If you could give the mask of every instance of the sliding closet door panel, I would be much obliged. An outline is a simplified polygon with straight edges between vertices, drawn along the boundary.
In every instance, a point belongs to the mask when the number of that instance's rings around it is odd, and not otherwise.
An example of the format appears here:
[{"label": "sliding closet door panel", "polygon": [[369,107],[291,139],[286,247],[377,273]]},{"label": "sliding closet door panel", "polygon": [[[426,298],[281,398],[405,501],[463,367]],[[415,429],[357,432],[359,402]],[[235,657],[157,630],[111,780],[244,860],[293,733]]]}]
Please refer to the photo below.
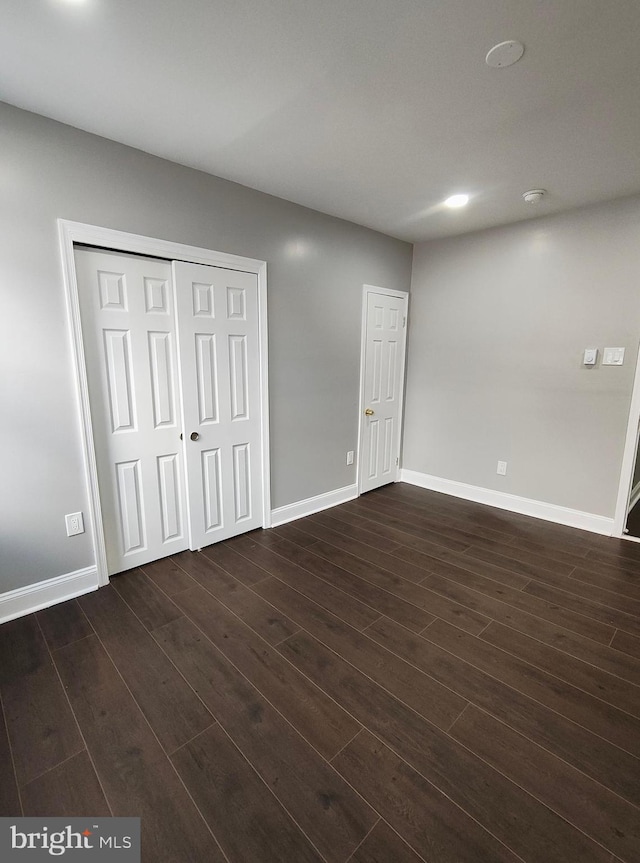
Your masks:
[{"label": "sliding closet door panel", "polygon": [[258,286],[256,274],[174,261],[173,269],[177,300],[179,355],[181,372],[183,424],[185,438],[187,498],[189,511],[190,547],[195,549],[261,526],[262,475],[259,358]]},{"label": "sliding closet door panel", "polygon": [[75,255],[94,440],[109,573],[119,572],[180,551],[188,546],[176,352],[176,332],[171,267],[168,262],[83,248],[76,250]]}]

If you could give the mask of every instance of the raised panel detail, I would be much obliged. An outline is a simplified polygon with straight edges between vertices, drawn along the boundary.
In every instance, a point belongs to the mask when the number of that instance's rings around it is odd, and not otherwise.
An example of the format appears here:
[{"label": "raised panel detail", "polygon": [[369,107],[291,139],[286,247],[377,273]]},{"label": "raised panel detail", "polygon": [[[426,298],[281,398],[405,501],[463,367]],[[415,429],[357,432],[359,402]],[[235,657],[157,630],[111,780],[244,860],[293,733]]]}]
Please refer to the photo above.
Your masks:
[{"label": "raised panel detail", "polygon": [[199,417],[200,423],[213,423],[218,421],[217,363],[216,358],[216,336],[212,334],[204,334],[196,333],[195,338]]},{"label": "raised panel detail", "polygon": [[227,287],[227,318],[233,320],[246,320],[245,288]]},{"label": "raised panel detail", "polygon": [[378,329],[382,329],[384,324],[384,310],[382,306],[374,306],[374,328]]},{"label": "raised panel detail", "polygon": [[248,393],[247,370],[247,352],[246,335],[230,335],[229,341],[230,379],[231,411],[231,420],[248,419]]},{"label": "raised panel detail", "polygon": [[216,449],[202,451],[202,473],[204,508],[204,527],[206,532],[213,530],[222,526],[222,498],[220,460],[220,450]]},{"label": "raised panel detail", "polygon": [[393,441],[394,437],[393,433],[394,429],[394,421],[393,417],[387,417],[384,421],[384,437],[383,460],[382,470],[384,474],[389,473],[391,469],[391,465],[393,449]]},{"label": "raised panel detail", "polygon": [[116,463],[116,472],[119,515],[123,552],[124,556],[141,550],[145,548],[143,508],[141,493],[140,460]]},{"label": "raised panel detail", "polygon": [[162,314],[169,315],[168,294],[168,285],[167,280],[145,277],[144,280],[145,304],[147,313]]},{"label": "raised panel detail", "polygon": [[392,401],[395,397],[395,387],[397,366],[398,346],[396,341],[389,341],[388,344],[387,369],[386,392],[386,401]]},{"label": "raised panel detail", "polygon": [[107,380],[109,393],[110,413],[113,432],[130,430],[135,428],[135,421],[133,391],[133,384],[131,374],[131,353],[130,336],[128,330],[104,330],[104,348]]},{"label": "raised panel detail", "polygon": [[236,522],[250,518],[251,514],[250,473],[249,444],[239,444],[233,446],[233,469],[235,518]]},{"label": "raised panel detail", "polygon": [[180,492],[177,453],[157,457],[157,469],[161,508],[162,528],[162,538],[163,542],[179,538],[182,534],[182,515],[180,503]]},{"label": "raised panel detail", "polygon": [[372,347],[372,356],[371,393],[370,402],[375,403],[380,402],[381,394],[382,353],[382,340],[374,340]]},{"label": "raised panel detail", "polygon": [[97,271],[98,279],[100,303],[101,309],[127,311],[127,302],[125,276],[123,273],[115,273],[103,271]]},{"label": "raised panel detail", "polygon": [[399,312],[397,308],[390,308],[389,311],[389,322],[388,327],[390,330],[397,331],[399,327]]},{"label": "raised panel detail", "polygon": [[192,282],[193,302],[193,315],[196,317],[214,317],[214,290],[212,284],[208,284]]},{"label": "raised panel detail", "polygon": [[149,357],[152,386],[154,418],[154,428],[173,425],[175,420],[172,365],[171,334],[167,332],[149,332]]},{"label": "raised panel detail", "polygon": [[368,477],[371,479],[377,476],[377,471],[379,444],[379,420],[371,420],[369,426],[369,454]]}]

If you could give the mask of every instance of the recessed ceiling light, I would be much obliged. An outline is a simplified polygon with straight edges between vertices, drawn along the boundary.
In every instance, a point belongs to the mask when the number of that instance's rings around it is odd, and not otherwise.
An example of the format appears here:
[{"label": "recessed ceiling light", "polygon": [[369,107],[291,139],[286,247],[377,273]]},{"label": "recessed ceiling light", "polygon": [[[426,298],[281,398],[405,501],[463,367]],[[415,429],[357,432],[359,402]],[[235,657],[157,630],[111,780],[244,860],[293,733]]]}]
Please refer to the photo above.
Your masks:
[{"label": "recessed ceiling light", "polygon": [[444,205],[450,208],[458,208],[466,206],[469,200],[469,195],[465,194],[454,194],[446,199],[444,202]]},{"label": "recessed ceiling light", "polygon": [[487,54],[485,60],[486,64],[495,68],[503,68],[514,64],[520,60],[524,53],[525,48],[523,44],[516,40],[509,40],[500,43],[491,48]]}]

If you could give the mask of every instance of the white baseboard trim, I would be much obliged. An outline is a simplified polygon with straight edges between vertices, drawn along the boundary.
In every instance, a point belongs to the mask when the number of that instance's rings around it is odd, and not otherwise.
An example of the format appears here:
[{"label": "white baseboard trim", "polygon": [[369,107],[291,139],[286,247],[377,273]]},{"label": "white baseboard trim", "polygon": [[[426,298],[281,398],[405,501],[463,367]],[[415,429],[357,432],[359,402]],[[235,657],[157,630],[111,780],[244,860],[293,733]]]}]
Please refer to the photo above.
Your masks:
[{"label": "white baseboard trim", "polygon": [[613,533],[614,519],[573,509],[467,484],[402,468],[400,472],[400,481],[424,488],[521,514],[609,536]]},{"label": "white baseboard trim", "polygon": [[271,526],[275,527],[349,501],[358,497],[358,488],[356,483],[345,487],[328,492],[272,510],[272,521]]},{"label": "white baseboard trim", "polygon": [[6,622],[97,589],[98,585],[97,569],[95,565],[0,594],[0,623]]}]

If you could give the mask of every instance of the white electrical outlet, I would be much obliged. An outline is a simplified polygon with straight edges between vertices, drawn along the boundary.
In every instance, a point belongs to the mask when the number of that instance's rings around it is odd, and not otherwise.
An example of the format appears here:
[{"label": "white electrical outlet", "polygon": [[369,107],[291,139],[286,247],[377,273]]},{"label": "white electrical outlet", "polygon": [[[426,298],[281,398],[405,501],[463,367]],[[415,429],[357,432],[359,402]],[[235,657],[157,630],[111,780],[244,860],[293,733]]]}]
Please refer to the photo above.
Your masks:
[{"label": "white electrical outlet", "polygon": [[72,536],[84,533],[84,525],[82,512],[74,513],[65,515],[65,525],[66,523],[67,536]]},{"label": "white electrical outlet", "polygon": [[507,462],[505,461],[498,461],[497,466],[497,474],[502,475],[506,475],[507,471]]},{"label": "white electrical outlet", "polygon": [[353,465],[354,461],[354,451],[348,451],[346,454],[346,464],[349,465]]}]

